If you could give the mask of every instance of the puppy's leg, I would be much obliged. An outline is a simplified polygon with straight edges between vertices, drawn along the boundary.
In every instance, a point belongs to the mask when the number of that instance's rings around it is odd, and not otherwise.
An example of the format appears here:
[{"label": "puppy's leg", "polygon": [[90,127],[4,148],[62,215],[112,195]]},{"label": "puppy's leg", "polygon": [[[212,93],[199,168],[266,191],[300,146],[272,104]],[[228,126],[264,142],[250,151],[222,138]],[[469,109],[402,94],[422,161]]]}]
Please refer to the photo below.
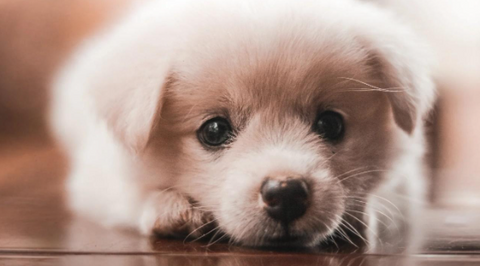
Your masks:
[{"label": "puppy's leg", "polygon": [[[187,197],[173,190],[158,191],[142,181],[142,175],[137,169],[135,162],[109,134],[108,130],[97,130],[91,134],[84,137],[86,138],[72,156],[72,167],[67,186],[70,206],[76,211],[108,227],[132,227],[138,229],[145,234],[150,234],[154,232],[164,235],[175,236],[191,232],[210,220],[209,215],[193,206]],[[197,230],[191,236],[198,236],[203,230]]]},{"label": "puppy's leg", "polygon": [[105,165],[92,164],[88,167],[78,167],[69,178],[69,188],[70,206],[75,210],[99,222],[108,227],[133,227],[140,230],[145,235],[156,233],[160,235],[181,237],[193,232],[190,236],[195,237],[201,236],[207,229],[211,228],[208,223],[212,220],[210,214],[199,209],[188,198],[174,190],[153,191],[144,189],[137,183],[122,175],[122,171],[114,172],[113,169],[109,171],[102,171]]},{"label": "puppy's leg", "polygon": [[368,242],[368,247],[367,251],[371,253],[397,253],[402,251],[405,247],[407,239],[407,233],[405,211],[401,206],[397,205],[397,202],[391,198],[388,199],[380,195],[372,194],[366,209],[367,217],[367,223],[368,227],[365,232]]},{"label": "puppy's leg", "polygon": [[413,184],[403,184],[403,186],[385,188],[383,191],[378,191],[371,196],[366,211],[368,215],[368,221],[369,229],[366,233],[370,244],[370,248],[372,252],[380,252],[395,253],[402,252],[409,253],[416,252],[421,245],[421,241],[418,218],[423,209],[423,193],[419,190],[408,188]]},{"label": "puppy's leg", "polygon": [[188,198],[174,190],[155,191],[149,196],[144,205],[140,219],[140,229],[143,234],[150,234],[153,232],[160,235],[165,236],[184,237],[188,235],[190,237],[199,237],[212,228],[213,220],[210,214],[200,209]]}]

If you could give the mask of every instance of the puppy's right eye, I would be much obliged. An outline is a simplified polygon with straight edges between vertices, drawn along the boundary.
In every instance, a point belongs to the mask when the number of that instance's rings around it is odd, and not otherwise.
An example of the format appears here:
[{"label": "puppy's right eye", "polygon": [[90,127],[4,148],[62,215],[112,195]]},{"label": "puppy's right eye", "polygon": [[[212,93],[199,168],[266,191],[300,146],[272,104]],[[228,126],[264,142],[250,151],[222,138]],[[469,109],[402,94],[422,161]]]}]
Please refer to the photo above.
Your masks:
[{"label": "puppy's right eye", "polygon": [[197,137],[201,143],[210,146],[219,146],[226,143],[232,136],[232,131],[231,127],[229,123],[225,118],[219,117],[215,117],[205,122],[200,128],[197,132]]}]

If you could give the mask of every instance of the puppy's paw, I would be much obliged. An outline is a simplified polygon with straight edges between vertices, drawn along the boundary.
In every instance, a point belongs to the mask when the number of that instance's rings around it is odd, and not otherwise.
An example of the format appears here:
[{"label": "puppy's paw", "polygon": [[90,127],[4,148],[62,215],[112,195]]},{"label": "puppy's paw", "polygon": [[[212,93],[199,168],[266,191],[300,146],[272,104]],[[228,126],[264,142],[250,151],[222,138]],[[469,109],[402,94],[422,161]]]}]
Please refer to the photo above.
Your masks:
[{"label": "puppy's paw", "polygon": [[143,234],[149,235],[153,233],[162,236],[195,238],[200,237],[214,228],[213,218],[211,214],[200,209],[196,206],[192,200],[173,190],[156,192],[150,196],[144,207],[140,222],[140,229]]}]

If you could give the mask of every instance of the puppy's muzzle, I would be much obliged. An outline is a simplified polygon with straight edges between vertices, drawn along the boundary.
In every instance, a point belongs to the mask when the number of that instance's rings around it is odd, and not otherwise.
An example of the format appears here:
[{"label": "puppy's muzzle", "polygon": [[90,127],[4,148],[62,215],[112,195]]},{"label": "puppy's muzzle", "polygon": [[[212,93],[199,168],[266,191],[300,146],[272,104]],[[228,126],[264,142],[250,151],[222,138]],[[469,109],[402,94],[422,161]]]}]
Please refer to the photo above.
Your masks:
[{"label": "puppy's muzzle", "polygon": [[307,184],[304,180],[300,179],[287,178],[286,180],[281,181],[268,179],[264,181],[261,187],[261,194],[263,202],[265,203],[264,208],[268,215],[272,218],[282,223],[282,225],[287,227],[293,221],[303,216],[309,205],[309,196],[310,192]]}]

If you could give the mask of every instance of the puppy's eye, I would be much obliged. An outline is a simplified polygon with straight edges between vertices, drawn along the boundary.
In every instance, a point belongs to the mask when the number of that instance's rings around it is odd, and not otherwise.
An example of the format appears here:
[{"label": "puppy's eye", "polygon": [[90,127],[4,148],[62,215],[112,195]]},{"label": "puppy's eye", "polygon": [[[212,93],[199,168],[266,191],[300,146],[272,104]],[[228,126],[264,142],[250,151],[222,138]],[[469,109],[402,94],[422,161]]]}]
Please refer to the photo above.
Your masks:
[{"label": "puppy's eye", "polygon": [[323,138],[330,141],[334,141],[339,139],[343,136],[344,130],[344,124],[342,116],[339,113],[331,111],[325,111],[318,116],[316,121],[314,125],[314,130]]},{"label": "puppy's eye", "polygon": [[205,122],[200,128],[197,133],[197,136],[200,142],[206,145],[211,146],[218,146],[223,144],[227,142],[231,138],[232,134],[232,130],[230,125],[228,121],[221,117],[215,117]]}]

